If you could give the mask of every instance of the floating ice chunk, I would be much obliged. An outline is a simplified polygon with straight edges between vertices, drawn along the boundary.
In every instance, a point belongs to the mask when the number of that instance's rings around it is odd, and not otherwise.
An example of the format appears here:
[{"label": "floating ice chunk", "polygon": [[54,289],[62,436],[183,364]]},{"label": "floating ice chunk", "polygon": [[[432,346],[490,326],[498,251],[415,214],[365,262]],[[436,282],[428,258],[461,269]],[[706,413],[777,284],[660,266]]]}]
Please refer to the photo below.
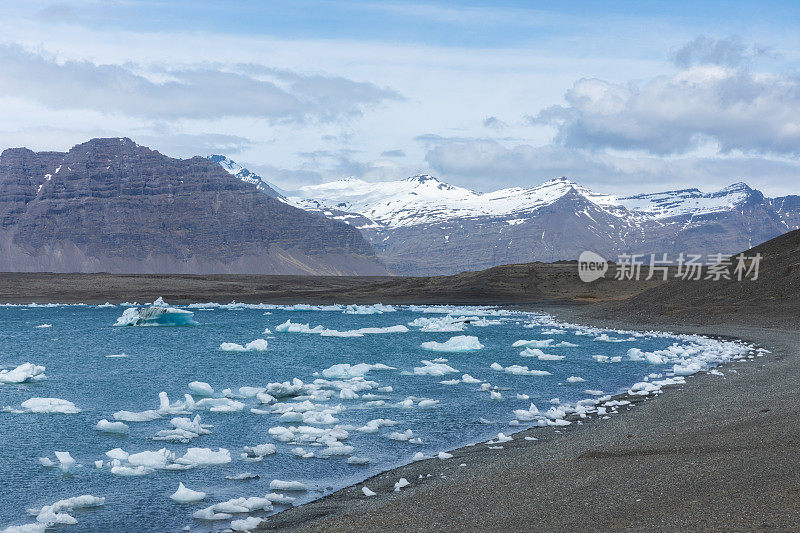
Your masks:
[{"label": "floating ice chunk", "polygon": [[593,341],[611,342],[616,343],[621,342],[636,341],[635,337],[623,338],[625,339],[611,337],[607,334],[604,333],[596,337]]},{"label": "floating ice chunk", "polygon": [[490,391],[490,399],[494,401],[500,401],[503,399],[501,393],[496,391]]},{"label": "floating ice chunk", "polygon": [[64,472],[68,472],[76,466],[76,461],[69,452],[63,452],[55,451],[54,453],[59,462],[60,469]]},{"label": "floating ice chunk", "polygon": [[111,459],[122,461],[127,461],[130,454],[129,454],[120,448],[115,448],[105,453]]},{"label": "floating ice chunk", "polygon": [[448,386],[455,385],[456,385],[462,382],[458,379],[453,379],[449,380],[444,380],[440,381],[441,384],[448,385]]},{"label": "floating ice chunk", "polygon": [[541,348],[550,347],[554,341],[554,339],[546,339],[542,340],[521,340],[515,341],[512,345],[512,347],[520,347]]},{"label": "floating ice chunk", "polygon": [[574,383],[585,382],[586,380],[581,377],[577,376],[571,376],[566,379],[566,382],[570,383]]},{"label": "floating ice chunk", "polygon": [[418,402],[417,406],[421,409],[434,409],[439,404],[439,400],[427,399],[423,399]]},{"label": "floating ice chunk", "polygon": [[280,398],[298,395],[304,390],[304,383],[296,377],[291,382],[275,383],[269,383],[266,388],[266,393],[276,398]]},{"label": "floating ice chunk", "polygon": [[189,326],[198,324],[193,319],[193,312],[186,310],[172,307],[168,307],[162,303],[151,307],[143,308],[139,308],[135,307],[126,309],[123,313],[117,320],[114,326]]},{"label": "floating ice chunk", "polygon": [[129,430],[129,426],[122,422],[111,422],[106,419],[102,419],[96,424],[95,428],[99,431],[107,433],[123,434],[127,434]]},{"label": "floating ice chunk", "polygon": [[203,500],[206,496],[206,492],[197,491],[187,488],[181,481],[177,490],[169,497],[174,501],[181,503],[194,503]]},{"label": "floating ice chunk", "polygon": [[389,426],[393,426],[399,424],[396,421],[388,419],[376,419],[368,421],[364,426],[355,429],[355,431],[363,433],[377,433],[380,427]]},{"label": "floating ice chunk", "polygon": [[517,393],[516,398],[516,399],[521,400],[528,400],[531,398],[528,396],[530,395]]},{"label": "floating ice chunk", "polygon": [[352,456],[347,459],[347,463],[351,465],[357,465],[357,466],[370,464],[371,460],[369,458],[365,457],[356,456]]},{"label": "floating ice chunk", "polygon": [[44,328],[50,328],[53,326],[50,324],[41,324],[36,326],[37,329]]},{"label": "floating ice chunk", "polygon": [[441,460],[445,460],[449,459],[453,457],[453,455],[447,452],[441,451],[437,454],[437,457]]},{"label": "floating ice chunk", "polygon": [[245,347],[240,344],[228,342],[224,342],[220,344],[220,350],[225,351],[235,351],[242,352],[246,351]]},{"label": "floating ice chunk", "polygon": [[46,379],[44,372],[45,370],[45,366],[41,366],[30,363],[24,363],[11,370],[0,370],[0,384],[22,383],[38,381]]},{"label": "floating ice chunk", "polygon": [[363,496],[369,497],[376,496],[376,493],[368,488],[369,487],[364,486],[363,488],[362,486],[362,493],[365,495]]},{"label": "floating ice chunk", "polygon": [[256,460],[260,461],[263,457],[277,453],[277,447],[273,444],[269,443],[267,444],[262,444],[254,446],[244,446],[244,453],[240,454],[242,459]]},{"label": "floating ice chunk", "polygon": [[306,485],[298,481],[285,481],[276,479],[276,480],[271,481],[269,486],[270,490],[281,490],[293,492],[302,492],[307,490]]},{"label": "floating ice chunk", "polygon": [[553,361],[559,361],[565,359],[566,356],[562,356],[553,354],[544,353],[541,349],[537,348],[532,348],[528,347],[519,353],[523,357],[535,357],[540,360]]},{"label": "floating ice chunk", "polygon": [[123,411],[116,411],[113,416],[116,420],[124,422],[146,422],[156,420],[162,418],[162,416],[158,411],[150,410],[139,412]]},{"label": "floating ice chunk", "polygon": [[547,376],[552,374],[550,372],[541,370],[530,370],[527,366],[513,365],[504,368],[499,363],[495,362],[489,367],[494,371],[503,372],[514,375],[525,376]]},{"label": "floating ice chunk", "polygon": [[205,396],[209,397],[214,395],[214,390],[211,385],[205,382],[195,381],[188,384],[190,390],[194,395],[201,396]]},{"label": "floating ice chunk", "polygon": [[408,441],[413,438],[413,432],[410,428],[403,432],[393,432],[388,435],[388,438],[392,440],[404,442]]},{"label": "floating ice chunk", "polygon": [[119,353],[121,354],[114,354],[104,356],[107,358],[125,358],[129,357],[128,355],[124,353]]},{"label": "floating ice chunk", "polygon": [[165,448],[155,451],[150,451],[148,450],[128,455],[127,462],[133,466],[142,466],[147,468],[160,469],[166,468],[170,463],[174,461],[175,455]]},{"label": "floating ice chunk", "polygon": [[[37,524],[47,527],[58,525],[74,525],[78,521],[68,513],[74,511],[72,510],[102,506],[105,502],[105,498],[88,495],[85,495],[63,499],[51,504],[38,509],[28,509],[28,512],[36,516]],[[23,529],[20,531],[37,531],[36,529]],[[39,529],[38,531],[43,531],[43,529]]]},{"label": "floating ice chunk", "polygon": [[395,312],[396,308],[390,305],[385,305],[378,303],[379,304],[367,305],[348,305],[343,312],[345,314],[366,315],[375,314],[382,314],[388,312]]},{"label": "floating ice chunk", "polygon": [[375,364],[361,363],[353,365],[345,363],[343,364],[336,364],[322,371],[322,375],[329,379],[348,379],[356,377],[361,377],[365,376],[367,372],[375,370],[396,370],[396,368],[379,363]]},{"label": "floating ice chunk", "polygon": [[448,340],[442,343],[434,341],[428,341],[421,344],[422,348],[429,350],[441,352],[462,352],[478,350],[484,347],[476,336],[469,336],[462,335],[452,337]]},{"label": "floating ice chunk", "polygon": [[412,374],[417,375],[442,376],[451,373],[458,373],[458,370],[446,364],[440,363],[435,363],[425,360],[421,361],[424,366],[420,367],[415,367]]},{"label": "floating ice chunk", "polygon": [[241,402],[227,398],[205,398],[195,403],[195,409],[208,410],[212,412],[238,412],[244,409],[245,404]]},{"label": "floating ice chunk", "polygon": [[461,379],[463,383],[470,384],[474,384],[481,383],[481,380],[475,378],[468,374],[464,374]]},{"label": "floating ice chunk", "polygon": [[399,492],[402,488],[409,486],[410,484],[406,478],[400,478],[394,485],[394,490],[395,492]]},{"label": "floating ice chunk", "polygon": [[425,459],[425,455],[421,452],[416,452],[412,458],[413,461],[417,461]]},{"label": "floating ice chunk", "polygon": [[256,527],[264,521],[264,519],[259,517],[248,517],[243,519],[233,520],[230,525],[230,526],[233,531],[248,531],[255,530]]},{"label": "floating ice chunk", "polygon": [[196,519],[212,521],[223,520],[227,520],[233,517],[232,515],[227,513],[218,513],[214,511],[215,506],[214,505],[194,512],[192,516]]},{"label": "floating ice chunk", "polygon": [[55,466],[55,464],[50,458],[46,457],[40,457],[39,460],[40,464],[44,467],[50,468]]},{"label": "floating ice chunk", "polygon": [[591,389],[586,389],[584,392],[589,395],[596,396],[601,396],[605,393],[601,390]]},{"label": "floating ice chunk", "polygon": [[533,402],[532,402],[527,410],[523,409],[514,410],[514,415],[516,419],[523,422],[527,422],[535,420],[541,418],[540,412]]},{"label": "floating ice chunk", "polygon": [[497,439],[488,441],[487,440],[487,444],[497,444],[509,442],[513,440],[512,436],[507,436],[503,433],[498,433]]},{"label": "floating ice chunk", "polygon": [[59,414],[73,414],[80,413],[81,409],[77,408],[72,402],[57,398],[46,398],[34,397],[22,402],[21,406],[22,410],[17,412],[22,412],[42,414],[50,413]]},{"label": "floating ice chunk", "polygon": [[234,475],[225,476],[225,479],[230,480],[242,481],[246,480],[255,479],[259,479],[259,475],[248,472],[243,473]]},{"label": "floating ice chunk", "polygon": [[268,341],[265,339],[256,339],[243,346],[241,344],[226,342],[220,343],[220,350],[225,351],[245,352],[246,351],[266,351],[268,348]]},{"label": "floating ice chunk", "polygon": [[423,317],[418,318],[408,323],[411,326],[420,328],[420,331],[427,332],[456,332],[463,331],[466,327],[464,319],[461,317],[455,317],[448,315],[444,317],[429,318]]},{"label": "floating ice chunk", "polygon": [[95,467],[98,469],[102,469],[104,462],[103,460],[96,460],[95,462],[94,460]]},{"label": "floating ice chunk", "polygon": [[[192,467],[221,465],[231,463],[231,457],[229,451],[224,448],[219,448],[216,452],[208,448],[200,448],[190,447],[182,457],[175,459],[174,463],[191,466]],[[132,462],[130,456],[128,462]]]}]

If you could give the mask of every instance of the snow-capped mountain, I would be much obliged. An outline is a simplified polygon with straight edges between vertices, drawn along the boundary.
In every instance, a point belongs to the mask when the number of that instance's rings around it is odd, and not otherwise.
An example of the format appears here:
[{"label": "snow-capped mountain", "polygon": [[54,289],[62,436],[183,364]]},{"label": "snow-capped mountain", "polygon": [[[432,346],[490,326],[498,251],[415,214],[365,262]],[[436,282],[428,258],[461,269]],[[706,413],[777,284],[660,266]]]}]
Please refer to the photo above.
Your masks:
[{"label": "snow-capped mountain", "polygon": [[279,189],[261,177],[224,155],[213,154],[206,158],[220,165],[225,170],[232,175],[240,179],[241,181],[255,185],[259,189],[271,196],[278,198],[284,198]]},{"label": "snow-capped mountain", "polygon": [[396,273],[409,275],[442,274],[481,269],[502,264],[576,259],[583,250],[592,250],[614,261],[620,253],[666,253],[673,257],[680,253],[731,254],[751,247],[800,226],[800,197],[793,196],[771,199],[743,183],[737,183],[715,192],[706,193],[696,188],[626,196],[597,193],[564,177],[557,178],[529,188],[508,188],[490,192],[479,192],[445,183],[429,175],[419,175],[402,180],[383,182],[368,182],[352,178],[303,187],[286,193],[284,202],[356,226],[374,246],[379,257]]}]

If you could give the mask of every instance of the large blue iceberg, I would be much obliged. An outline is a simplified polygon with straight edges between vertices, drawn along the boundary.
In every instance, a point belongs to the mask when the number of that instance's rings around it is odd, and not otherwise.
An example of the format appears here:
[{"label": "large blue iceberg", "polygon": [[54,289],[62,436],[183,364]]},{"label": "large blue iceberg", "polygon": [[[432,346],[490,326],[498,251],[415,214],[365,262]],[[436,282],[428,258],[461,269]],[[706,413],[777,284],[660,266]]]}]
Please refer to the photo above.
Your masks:
[{"label": "large blue iceberg", "polygon": [[188,326],[197,325],[193,318],[193,313],[187,310],[170,307],[165,303],[161,297],[150,306],[141,308],[136,307],[126,309],[123,313],[117,320],[114,326]]}]

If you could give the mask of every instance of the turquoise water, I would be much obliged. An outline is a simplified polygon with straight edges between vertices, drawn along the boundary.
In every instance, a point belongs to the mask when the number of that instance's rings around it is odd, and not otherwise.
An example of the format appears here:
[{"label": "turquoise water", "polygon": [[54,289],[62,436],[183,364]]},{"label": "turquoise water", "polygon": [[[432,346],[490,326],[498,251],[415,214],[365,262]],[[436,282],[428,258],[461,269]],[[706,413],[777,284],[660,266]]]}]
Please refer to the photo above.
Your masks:
[{"label": "turquoise water", "polygon": [[[300,504],[409,461],[419,451],[427,456],[530,426],[509,427],[515,409],[526,409],[532,401],[544,412],[557,397],[562,405],[593,397],[587,389],[615,395],[650,374],[670,372],[674,361],[657,364],[631,360],[627,354],[632,347],[648,353],[690,340],[643,335],[623,342],[598,342],[599,332],[566,326],[564,334],[542,333],[554,327],[546,316],[520,313],[485,317],[502,322],[481,327],[469,324],[460,332],[423,332],[411,325],[406,333],[373,334],[343,338],[301,333],[275,333],[275,327],[287,320],[338,330],[406,325],[415,319],[445,316],[430,308],[402,308],[381,314],[359,315],[343,313],[341,307],[317,310],[225,308],[193,309],[197,327],[113,327],[123,307],[62,306],[58,307],[0,307],[0,369],[11,369],[25,362],[46,366],[46,381],[0,385],[0,406],[11,407],[0,414],[0,528],[36,521],[25,511],[85,493],[107,498],[104,506],[71,512],[78,522],[75,531],[174,531],[188,526],[194,531],[224,530],[231,521],[209,522],[191,518],[195,510],[240,496],[264,496],[272,479],[302,481],[310,490],[291,494]],[[214,427],[188,444],[158,442],[151,439],[158,431],[171,428],[169,415],[151,422],[131,423],[129,435],[109,435],[93,429],[99,419],[113,420],[116,410],[141,411],[159,408],[158,393],[165,390],[173,402],[182,399],[191,381],[207,382],[218,392],[226,388],[255,387],[298,378],[308,383],[323,376],[313,374],[340,363],[365,363],[389,365],[397,370],[370,371],[365,377],[373,389],[358,392],[376,397],[340,399],[338,393],[327,401],[313,401],[319,407],[343,406],[335,425],[349,429],[345,444],[355,447],[353,455],[371,459],[368,465],[348,465],[346,457],[299,459],[290,452],[297,444],[278,442],[269,433],[270,428],[303,424],[279,420],[279,414],[252,414],[250,408],[273,409],[254,398],[238,399],[246,406],[239,412],[196,411],[204,423]],[[157,470],[139,478],[112,475],[105,452],[117,447],[131,453],[166,448],[180,456],[190,447],[230,450],[231,464],[178,471]],[[76,414],[41,414],[14,412],[31,396],[68,399],[82,411]],[[543,352],[567,356],[553,362],[519,355],[522,348],[510,346],[519,339],[550,339],[579,346],[542,348]],[[444,341],[456,335],[476,336],[484,348],[464,353],[433,352],[419,347],[424,341]],[[408,375],[425,360],[444,359],[459,372],[442,376]],[[39,457],[55,458],[53,451],[68,451],[81,466],[67,473],[40,465]],[[177,504],[169,498],[180,483],[208,494],[200,504]],[[277,452],[256,463],[240,460],[243,447],[266,443],[276,444]],[[221,342],[245,343],[265,337],[269,344],[267,351],[220,351]],[[439,382],[467,374],[489,384],[503,399],[495,400],[477,384],[446,385]],[[514,375],[489,369],[494,362],[503,366],[522,365],[552,373],[546,376]],[[369,435],[351,429],[379,417],[399,422]],[[391,440],[386,435],[411,429],[422,445]],[[260,478],[236,482],[225,477],[247,471]],[[439,400],[434,409],[421,409],[416,405],[421,398]],[[612,365],[597,362],[594,355],[623,358]],[[414,408],[404,409],[393,405],[413,396]],[[464,309],[454,314],[486,314],[486,310]],[[580,376],[585,382],[567,383],[569,376]],[[611,332],[611,338],[625,339],[630,336]],[[96,460],[107,461],[101,469],[94,466]],[[366,403],[383,399],[383,407]],[[322,448],[301,444],[309,452]],[[278,402],[296,402],[291,397]],[[124,353],[127,357],[106,357]]]}]

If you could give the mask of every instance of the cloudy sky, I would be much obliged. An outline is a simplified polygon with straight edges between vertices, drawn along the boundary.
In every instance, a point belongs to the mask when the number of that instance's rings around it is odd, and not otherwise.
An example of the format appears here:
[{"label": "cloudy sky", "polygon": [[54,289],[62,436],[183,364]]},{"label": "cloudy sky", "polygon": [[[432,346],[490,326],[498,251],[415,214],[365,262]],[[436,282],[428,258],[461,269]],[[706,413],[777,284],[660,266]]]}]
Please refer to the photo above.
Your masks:
[{"label": "cloudy sky", "polygon": [[637,1],[493,2],[237,1],[78,0],[58,3],[28,0],[0,2],[0,147],[25,146],[40,150],[62,150],[95,136],[126,136],[174,157],[225,153],[284,189],[352,176],[370,180],[397,179],[423,172],[478,190],[534,185],[561,174],[603,192],[654,191],[695,185],[709,191],[743,180],[771,195],[800,192],[800,34],[796,31],[800,9],[790,2],[650,1],[645,8]]}]

